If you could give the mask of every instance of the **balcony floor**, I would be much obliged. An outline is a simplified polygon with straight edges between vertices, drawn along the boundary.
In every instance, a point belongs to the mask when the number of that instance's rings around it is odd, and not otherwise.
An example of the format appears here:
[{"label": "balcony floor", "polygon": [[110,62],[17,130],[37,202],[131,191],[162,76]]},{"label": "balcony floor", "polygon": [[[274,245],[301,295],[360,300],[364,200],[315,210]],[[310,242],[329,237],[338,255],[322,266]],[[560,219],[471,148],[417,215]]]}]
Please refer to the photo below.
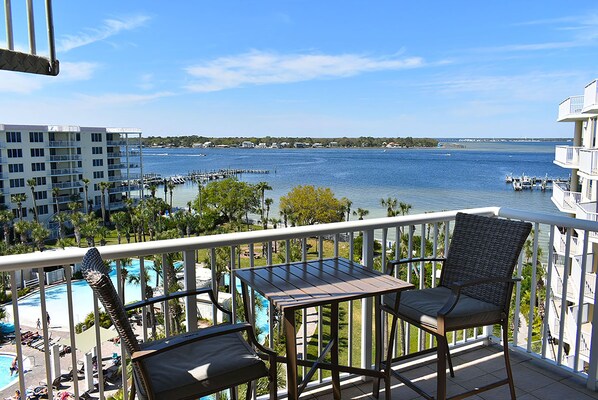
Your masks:
[{"label": "balcony floor", "polygon": [[[589,391],[580,379],[554,369],[545,368],[537,361],[523,354],[511,352],[511,362],[513,370],[518,400],[530,400],[534,399],[551,400],[575,399],[580,400],[598,399],[598,392]],[[447,389],[448,395],[454,395],[491,382],[506,377],[501,346],[479,346],[454,354],[453,359],[456,378],[448,376]],[[418,385],[435,396],[436,378],[436,365],[432,358],[399,370],[409,378],[415,380]],[[342,385],[342,399],[373,400],[371,383],[364,383],[357,378]],[[421,398],[418,394],[394,378],[392,384],[392,399],[410,400]],[[500,387],[468,398],[473,399],[501,400],[510,398],[508,385]],[[319,400],[329,400],[334,399],[329,388],[304,393],[300,399]],[[380,391],[380,399],[384,399],[384,392]]]}]

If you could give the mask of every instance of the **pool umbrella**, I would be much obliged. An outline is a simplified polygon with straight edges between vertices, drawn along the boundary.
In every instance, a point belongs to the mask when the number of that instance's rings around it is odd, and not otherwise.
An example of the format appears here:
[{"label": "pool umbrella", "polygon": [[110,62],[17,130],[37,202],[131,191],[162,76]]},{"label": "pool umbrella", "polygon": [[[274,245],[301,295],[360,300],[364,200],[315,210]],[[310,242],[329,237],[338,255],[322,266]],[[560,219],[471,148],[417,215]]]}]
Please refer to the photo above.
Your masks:
[{"label": "pool umbrella", "polygon": [[[92,326],[86,330],[81,333],[76,334],[76,348],[82,352],[86,353],[96,346],[96,329]],[[100,342],[104,342],[112,339],[118,335],[116,332],[102,327],[100,327]]]}]

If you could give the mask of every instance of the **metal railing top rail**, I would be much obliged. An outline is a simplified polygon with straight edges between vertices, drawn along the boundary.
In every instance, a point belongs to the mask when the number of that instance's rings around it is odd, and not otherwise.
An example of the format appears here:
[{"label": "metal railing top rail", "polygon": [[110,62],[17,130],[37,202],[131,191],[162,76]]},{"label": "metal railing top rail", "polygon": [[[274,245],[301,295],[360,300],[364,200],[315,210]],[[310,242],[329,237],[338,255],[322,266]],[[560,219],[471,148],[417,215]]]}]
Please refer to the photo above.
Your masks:
[{"label": "metal railing top rail", "polygon": [[[543,213],[496,207],[481,208],[447,211],[421,214],[314,225],[212,235],[198,237],[171,239],[147,242],[102,246],[98,249],[104,258],[113,259],[146,256],[164,253],[169,253],[264,242],[275,241],[350,232],[363,231],[429,223],[451,221],[459,211],[482,215],[502,217],[584,230],[598,231],[598,222],[583,220]],[[0,271],[4,272],[26,268],[37,268],[60,265],[66,265],[80,262],[88,248],[70,248],[66,250],[56,250],[17,255],[0,256]]]},{"label": "metal railing top rail", "polygon": [[[499,207],[482,208],[448,211],[392,217],[314,225],[221,234],[197,237],[171,239],[137,243],[130,243],[97,247],[104,259],[116,259],[146,256],[158,254],[189,251],[270,241],[278,241],[356,231],[363,231],[419,224],[450,221],[454,220],[456,213],[460,211],[475,214],[491,216],[498,214]],[[26,268],[37,268],[61,265],[66,265],[80,262],[88,248],[71,248],[63,250],[57,250],[15,255],[0,256],[0,272],[11,271]],[[521,211],[521,215],[526,215],[525,219],[529,219],[529,213]]]}]

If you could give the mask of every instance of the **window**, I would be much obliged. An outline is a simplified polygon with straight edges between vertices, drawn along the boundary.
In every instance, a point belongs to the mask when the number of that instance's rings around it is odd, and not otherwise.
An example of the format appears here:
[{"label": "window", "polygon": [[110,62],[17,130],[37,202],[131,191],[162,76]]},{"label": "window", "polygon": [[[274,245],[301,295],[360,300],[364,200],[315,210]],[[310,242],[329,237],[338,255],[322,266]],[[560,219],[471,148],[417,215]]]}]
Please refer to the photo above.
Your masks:
[{"label": "window", "polygon": [[104,171],[94,171],[93,174],[94,179],[103,179],[104,177]]},{"label": "window", "polygon": [[[22,217],[25,218],[27,217],[27,209],[26,207],[22,207],[21,209]],[[19,216],[19,214],[18,209],[14,208],[16,209],[12,209],[12,211],[14,218],[18,218]]]},{"label": "window", "polygon": [[97,183],[95,183],[94,186],[94,191],[100,191],[100,185]]},{"label": "window", "polygon": [[32,148],[30,149],[31,157],[44,157],[45,155],[44,149],[42,148]]},{"label": "window", "polygon": [[31,170],[34,171],[45,171],[45,163],[32,163],[31,166]]},{"label": "window", "polygon": [[81,141],[81,137],[80,133],[76,133],[76,141]]},{"label": "window", "polygon": [[103,154],[103,148],[101,147],[92,147],[92,154]]},{"label": "window", "polygon": [[94,167],[103,166],[103,159],[93,159],[93,165]]},{"label": "window", "polygon": [[77,149],[77,154],[80,155],[82,154],[82,150],[79,146]]},{"label": "window", "polygon": [[46,214],[48,214],[48,205],[40,205],[38,206],[37,207],[37,211],[39,215]]},{"label": "window", "polygon": [[21,142],[21,132],[6,132],[6,141],[9,143],[14,143]]},{"label": "window", "polygon": [[46,177],[36,177],[34,178],[36,181],[36,185],[42,185],[42,186],[46,185],[47,181],[46,182]]},{"label": "window", "polygon": [[21,173],[24,171],[23,166],[23,164],[10,164],[8,165],[9,169],[9,172],[12,173]]},{"label": "window", "polygon": [[22,149],[7,149],[7,152],[8,158],[19,158],[23,157]]},{"label": "window", "polygon": [[41,190],[43,191],[36,191],[34,196],[36,200],[44,200],[48,198],[48,193],[49,192]]},{"label": "window", "polygon": [[102,138],[101,133],[91,133],[91,136],[92,142],[102,142]]},{"label": "window", "polygon": [[43,132],[29,132],[30,140],[30,142],[35,143],[39,143],[43,142]]},{"label": "window", "polygon": [[10,188],[25,187],[25,183],[24,178],[18,178],[14,179],[10,179],[9,181],[10,185]]}]

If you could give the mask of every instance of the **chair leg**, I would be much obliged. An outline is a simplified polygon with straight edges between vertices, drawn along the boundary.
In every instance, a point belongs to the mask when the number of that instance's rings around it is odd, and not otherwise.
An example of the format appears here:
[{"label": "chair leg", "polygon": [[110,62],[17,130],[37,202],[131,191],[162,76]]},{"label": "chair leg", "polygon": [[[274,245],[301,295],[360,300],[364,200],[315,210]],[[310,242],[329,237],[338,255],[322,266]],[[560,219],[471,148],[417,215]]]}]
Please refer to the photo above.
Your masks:
[{"label": "chair leg", "polygon": [[136,390],[136,386],[133,378],[132,380],[131,389],[129,393],[129,400],[134,400],[135,398]]},{"label": "chair leg", "polygon": [[447,358],[450,374],[450,376],[454,378],[455,376],[452,361],[448,344],[448,340],[445,335],[443,338],[445,340],[446,352]]},{"label": "chair leg", "polygon": [[[391,322],[391,328],[387,344],[386,356],[385,360],[380,360],[380,357],[376,356],[376,367],[378,371],[382,371],[382,362],[384,362],[385,398],[390,400],[390,390],[391,372],[390,374],[391,367],[392,353],[394,346],[394,340],[396,333],[398,318],[393,315]],[[379,396],[380,381],[382,378],[374,379],[373,388],[373,397],[378,398]],[[380,335],[377,334],[376,341],[382,343],[382,334],[380,331]],[[380,351],[380,355],[384,351],[381,345],[376,348]]]},{"label": "chair leg", "polygon": [[437,337],[437,391],[436,400],[446,400],[446,357],[448,349],[447,344],[446,338],[442,337]]},{"label": "chair leg", "polygon": [[247,383],[246,397],[245,398],[246,400],[250,400],[252,396],[252,383],[251,381]]},{"label": "chair leg", "polygon": [[511,397],[512,400],[516,399],[515,389],[512,371],[510,361],[508,343],[508,332],[507,327],[508,321],[502,324],[503,338],[503,346],[505,363]]}]

